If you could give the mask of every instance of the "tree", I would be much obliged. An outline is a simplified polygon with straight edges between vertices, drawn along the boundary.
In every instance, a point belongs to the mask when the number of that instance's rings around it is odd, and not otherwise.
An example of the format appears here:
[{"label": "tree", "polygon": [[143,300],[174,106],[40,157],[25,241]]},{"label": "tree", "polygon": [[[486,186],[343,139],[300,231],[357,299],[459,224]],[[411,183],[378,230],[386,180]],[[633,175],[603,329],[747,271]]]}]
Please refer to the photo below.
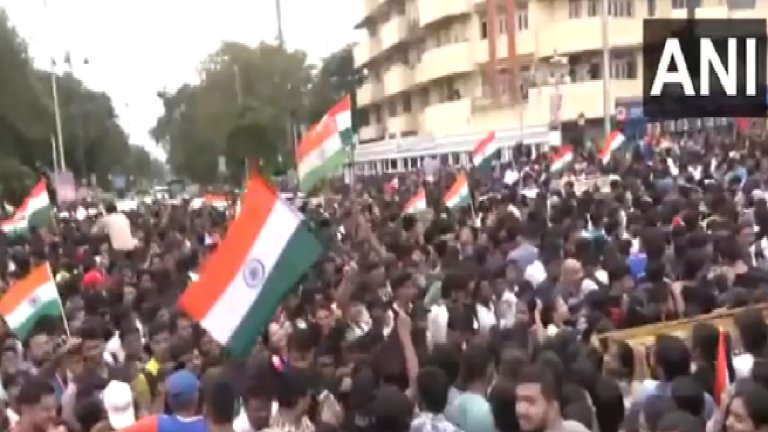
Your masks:
[{"label": "tree", "polygon": [[[35,180],[38,164],[53,170],[51,138],[55,133],[54,109],[50,73],[34,69],[25,44],[11,25],[5,12],[0,8],[0,155],[0,186],[5,194],[15,194],[18,189]],[[69,73],[56,78],[61,112],[65,159],[69,167],[82,177],[94,173],[103,181],[112,169],[122,163],[128,151],[126,134],[118,124],[109,96],[91,91]]]},{"label": "tree", "polygon": [[354,61],[351,44],[324,59],[309,91],[307,110],[307,124],[313,124],[320,120],[330,107],[347,94],[353,93],[359,80],[358,73],[354,67]]},{"label": "tree", "polygon": [[161,94],[166,109],[151,132],[156,140],[166,147],[172,168],[178,173],[200,183],[213,183],[220,179],[217,175],[217,157],[226,156],[228,169],[233,181],[241,181],[246,159],[258,161],[261,170],[270,175],[283,161],[292,159],[292,133],[289,127],[290,121],[305,117],[305,96],[312,82],[312,67],[306,64],[306,55],[300,51],[289,52],[278,46],[263,43],[254,48],[238,43],[225,43],[205,60],[202,67],[200,84],[196,86],[185,85],[172,94]]}]

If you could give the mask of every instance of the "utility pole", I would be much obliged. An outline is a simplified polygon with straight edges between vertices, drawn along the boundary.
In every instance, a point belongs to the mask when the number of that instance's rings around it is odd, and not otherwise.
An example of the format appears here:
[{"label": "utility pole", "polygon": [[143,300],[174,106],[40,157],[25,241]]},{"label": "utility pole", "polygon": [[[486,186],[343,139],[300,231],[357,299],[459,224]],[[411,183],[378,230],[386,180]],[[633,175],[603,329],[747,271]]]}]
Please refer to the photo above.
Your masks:
[{"label": "utility pole", "polygon": [[611,131],[611,117],[612,113],[610,89],[610,82],[611,78],[610,73],[610,62],[611,58],[609,40],[609,29],[610,11],[608,10],[609,4],[608,0],[601,1],[601,27],[602,49],[602,78],[603,100],[603,123],[604,133],[607,138]]},{"label": "utility pole", "polygon": [[[290,153],[295,160],[297,141],[295,122],[293,117],[293,113],[289,108],[286,123],[286,139],[289,143]],[[281,0],[275,0],[275,7],[277,26],[277,39],[279,47],[285,49],[285,42],[283,30]]]},{"label": "utility pole", "polygon": [[277,37],[278,43],[281,48],[284,47],[285,42],[284,40],[282,22],[282,15],[281,0],[275,0],[276,17],[277,23],[277,33],[278,31]]},{"label": "utility pole", "polygon": [[60,160],[59,160],[62,172],[66,170],[65,157],[63,147],[63,142],[62,125],[60,109],[58,97],[57,84],[57,79],[55,71],[52,66],[51,74],[50,72],[52,93],[54,105],[55,124],[56,132],[60,155]]}]

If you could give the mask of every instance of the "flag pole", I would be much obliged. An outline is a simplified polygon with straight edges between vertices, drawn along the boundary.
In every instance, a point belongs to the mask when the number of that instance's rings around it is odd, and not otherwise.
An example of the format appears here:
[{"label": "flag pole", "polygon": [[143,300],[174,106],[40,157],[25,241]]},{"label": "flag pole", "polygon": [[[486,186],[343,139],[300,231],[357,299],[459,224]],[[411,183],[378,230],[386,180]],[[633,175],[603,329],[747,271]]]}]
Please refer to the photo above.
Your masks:
[{"label": "flag pole", "polygon": [[67,338],[71,338],[71,332],[67,320],[64,307],[62,302],[61,297],[58,293],[58,288],[57,283],[50,266],[50,262],[46,262],[45,265],[48,273],[55,286],[57,286],[57,299],[62,315],[62,320],[64,328]]}]

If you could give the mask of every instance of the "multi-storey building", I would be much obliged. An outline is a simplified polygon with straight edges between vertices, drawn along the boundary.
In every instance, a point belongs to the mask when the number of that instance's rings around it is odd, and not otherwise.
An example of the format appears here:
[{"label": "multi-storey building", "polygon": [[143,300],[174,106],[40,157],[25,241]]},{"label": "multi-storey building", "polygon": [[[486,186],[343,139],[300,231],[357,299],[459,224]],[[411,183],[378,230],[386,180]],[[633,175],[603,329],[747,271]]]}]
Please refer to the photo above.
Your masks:
[{"label": "multi-storey building", "polygon": [[[507,146],[521,141],[527,144],[557,143],[579,124],[579,128],[595,135],[602,134],[604,116],[614,115],[618,106],[621,116],[637,116],[642,89],[641,53],[643,17],[685,18],[687,1],[697,2],[696,16],[700,18],[728,18],[765,17],[768,0],[357,0],[364,2],[364,16],[357,27],[365,29],[366,38],[354,47],[355,66],[365,71],[366,79],[357,90],[357,102],[362,111],[357,158],[361,171],[404,170],[418,166],[423,155],[446,153],[445,159],[466,164],[466,153],[481,135],[493,130]],[[602,66],[606,50],[609,60],[607,69]]]}]

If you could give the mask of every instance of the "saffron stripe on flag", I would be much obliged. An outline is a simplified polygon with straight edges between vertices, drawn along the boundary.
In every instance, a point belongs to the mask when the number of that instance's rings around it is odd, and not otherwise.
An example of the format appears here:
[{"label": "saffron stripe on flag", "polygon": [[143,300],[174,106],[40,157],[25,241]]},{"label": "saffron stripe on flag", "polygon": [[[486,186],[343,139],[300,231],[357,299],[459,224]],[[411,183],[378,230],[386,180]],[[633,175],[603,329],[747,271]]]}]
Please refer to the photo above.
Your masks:
[{"label": "saffron stripe on flag", "polygon": [[4,316],[9,314],[22,303],[38,288],[44,284],[52,280],[47,265],[41,265],[34,269],[24,278],[20,280],[13,285],[13,289],[9,289],[0,299],[0,315]]}]

